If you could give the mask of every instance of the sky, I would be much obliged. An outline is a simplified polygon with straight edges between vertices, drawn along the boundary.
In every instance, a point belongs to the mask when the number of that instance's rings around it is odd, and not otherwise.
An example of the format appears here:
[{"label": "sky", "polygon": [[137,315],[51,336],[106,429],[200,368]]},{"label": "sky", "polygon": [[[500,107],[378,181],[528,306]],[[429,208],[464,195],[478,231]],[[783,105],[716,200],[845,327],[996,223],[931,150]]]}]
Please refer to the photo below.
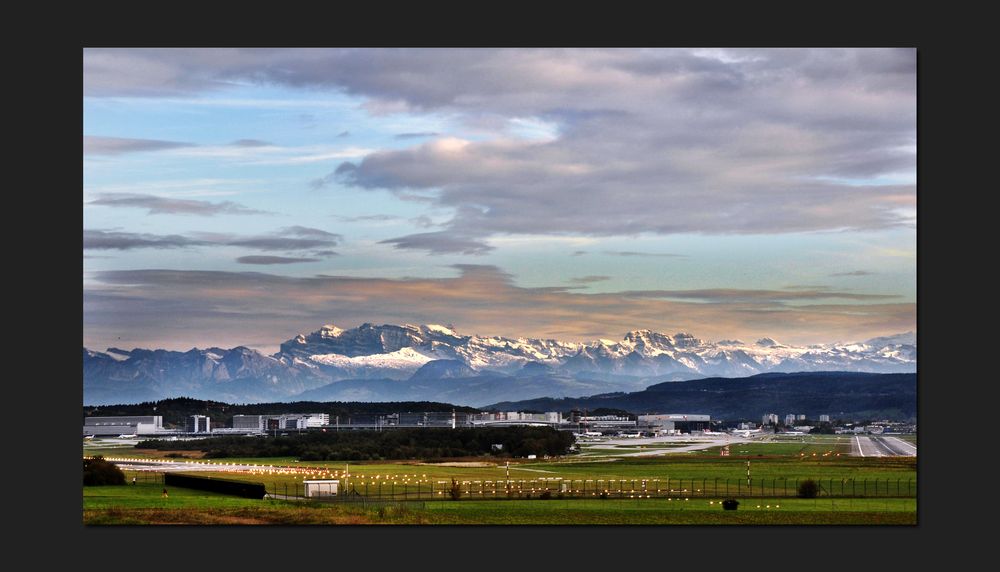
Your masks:
[{"label": "sky", "polygon": [[251,347],[273,353],[281,342],[331,323],[346,329],[365,323],[451,324],[459,333],[567,340],[620,339],[628,330],[684,331],[707,340],[772,338],[791,345],[852,341],[916,330],[916,50],[906,49],[85,49],[83,52],[83,339],[88,349]]}]

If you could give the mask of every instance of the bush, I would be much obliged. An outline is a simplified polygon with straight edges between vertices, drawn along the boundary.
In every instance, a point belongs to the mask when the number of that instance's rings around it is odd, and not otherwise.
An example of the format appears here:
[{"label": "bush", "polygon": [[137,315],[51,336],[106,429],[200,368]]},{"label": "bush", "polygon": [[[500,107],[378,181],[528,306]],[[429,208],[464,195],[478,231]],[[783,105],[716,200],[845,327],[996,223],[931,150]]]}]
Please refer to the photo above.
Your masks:
[{"label": "bush", "polygon": [[461,496],[461,486],[459,482],[452,478],[452,484],[449,493],[452,500],[459,500]]},{"label": "bush", "polygon": [[117,466],[110,462],[105,460],[102,456],[95,456],[93,459],[83,459],[83,486],[120,485],[125,485],[125,475]]},{"label": "bush", "polygon": [[808,479],[799,483],[798,493],[798,497],[803,498],[815,498],[818,494],[819,489],[817,484],[813,479]]},{"label": "bush", "polygon": [[550,491],[546,490],[539,495],[539,499],[544,500],[548,500],[552,498],[552,495]]},{"label": "bush", "polygon": [[722,505],[724,510],[737,510],[738,505],[740,504],[738,500],[730,498],[731,499],[726,499],[722,501]]}]

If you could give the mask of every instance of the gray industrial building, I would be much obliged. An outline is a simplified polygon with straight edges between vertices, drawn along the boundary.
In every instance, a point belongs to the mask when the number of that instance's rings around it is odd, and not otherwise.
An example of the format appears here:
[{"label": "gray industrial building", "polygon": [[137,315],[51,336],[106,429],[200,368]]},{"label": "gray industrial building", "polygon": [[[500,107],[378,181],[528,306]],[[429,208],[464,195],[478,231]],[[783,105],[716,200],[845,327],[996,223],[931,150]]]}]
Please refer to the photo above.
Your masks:
[{"label": "gray industrial building", "polygon": [[659,431],[680,431],[685,432],[698,431],[709,429],[711,420],[710,415],[698,414],[658,414],[654,415],[638,415],[638,423],[640,427],[647,427],[652,430]]},{"label": "gray industrial building", "polygon": [[263,432],[265,428],[265,420],[268,416],[260,415],[234,415],[232,419],[232,428],[246,430],[254,431],[254,430]]},{"label": "gray industrial building", "polygon": [[97,436],[110,435],[148,435],[163,432],[162,416],[113,416],[109,417],[86,417],[83,426],[83,435],[93,435]]},{"label": "gray industrial building", "polygon": [[186,424],[186,432],[191,433],[207,433],[211,432],[210,421],[209,417],[201,415],[192,415],[188,417]]}]

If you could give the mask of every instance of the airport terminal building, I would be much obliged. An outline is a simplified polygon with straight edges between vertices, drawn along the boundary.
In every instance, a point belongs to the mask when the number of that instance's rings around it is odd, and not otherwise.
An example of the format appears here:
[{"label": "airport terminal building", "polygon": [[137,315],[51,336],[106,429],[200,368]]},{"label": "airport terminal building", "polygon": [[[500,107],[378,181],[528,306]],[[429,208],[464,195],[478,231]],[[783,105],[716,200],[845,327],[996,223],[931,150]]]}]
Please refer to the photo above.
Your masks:
[{"label": "airport terminal building", "polygon": [[110,435],[148,435],[163,432],[162,416],[115,416],[113,417],[86,417],[83,426],[83,435],[105,436]]}]

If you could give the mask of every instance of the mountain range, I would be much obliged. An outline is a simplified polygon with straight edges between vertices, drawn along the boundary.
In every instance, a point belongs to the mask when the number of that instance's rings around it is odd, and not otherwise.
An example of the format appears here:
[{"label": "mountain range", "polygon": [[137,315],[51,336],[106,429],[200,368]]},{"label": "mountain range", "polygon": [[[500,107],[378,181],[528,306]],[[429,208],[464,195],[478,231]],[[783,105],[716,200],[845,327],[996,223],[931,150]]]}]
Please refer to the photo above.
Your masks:
[{"label": "mountain range", "polygon": [[640,390],[657,383],[711,377],[742,377],[769,372],[840,371],[880,373],[916,372],[916,335],[911,332],[859,342],[803,346],[786,345],[766,337],[750,343],[738,340],[704,341],[687,333],[665,334],[642,329],[626,333],[620,341],[603,339],[587,342],[569,342],[550,339],[491,337],[458,334],[453,327],[437,325],[376,325],[367,323],[347,330],[331,325],[283,342],[278,352],[270,356],[246,347],[194,349],[184,352],[164,350],[108,348],[104,353],[83,349],[84,402],[91,405],[147,401],[180,396],[243,403],[292,399],[373,401],[430,400],[477,406],[504,401]]}]

